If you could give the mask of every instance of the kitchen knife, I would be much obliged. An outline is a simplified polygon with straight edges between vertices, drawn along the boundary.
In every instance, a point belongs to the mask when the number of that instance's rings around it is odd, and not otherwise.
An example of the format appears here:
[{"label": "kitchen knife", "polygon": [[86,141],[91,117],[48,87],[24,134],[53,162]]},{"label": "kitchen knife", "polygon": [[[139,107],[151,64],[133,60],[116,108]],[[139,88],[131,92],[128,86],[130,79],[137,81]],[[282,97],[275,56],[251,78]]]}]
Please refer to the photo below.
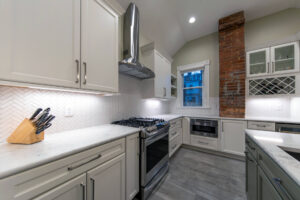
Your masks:
[{"label": "kitchen knife", "polygon": [[52,126],[52,125],[53,124],[49,123],[43,126],[38,129],[37,128],[36,134],[39,134],[48,128]]},{"label": "kitchen knife", "polygon": [[35,117],[43,110],[40,108],[38,108],[33,114],[30,118],[31,121],[35,119]]},{"label": "kitchen knife", "polygon": [[33,122],[36,123],[41,117],[42,116],[46,113],[49,113],[50,112],[50,108],[48,108],[46,109],[42,112],[38,114],[35,118],[36,120]]},{"label": "kitchen knife", "polygon": [[45,121],[48,117],[49,113],[45,112],[47,113],[45,113],[42,115],[40,117],[35,123],[36,127],[38,127],[45,123]]},{"label": "kitchen knife", "polygon": [[47,116],[47,120],[46,118],[43,124],[44,125],[46,125],[50,123],[54,118],[55,120],[55,116],[51,115],[48,117]]}]

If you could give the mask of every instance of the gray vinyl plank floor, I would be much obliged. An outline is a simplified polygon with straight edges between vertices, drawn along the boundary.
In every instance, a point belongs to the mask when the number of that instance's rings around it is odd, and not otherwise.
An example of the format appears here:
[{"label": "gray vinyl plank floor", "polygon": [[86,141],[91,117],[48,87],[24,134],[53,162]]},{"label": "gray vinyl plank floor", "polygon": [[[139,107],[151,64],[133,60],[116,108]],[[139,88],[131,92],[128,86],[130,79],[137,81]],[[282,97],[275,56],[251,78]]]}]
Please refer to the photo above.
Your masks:
[{"label": "gray vinyl plank floor", "polygon": [[245,162],[196,151],[184,148],[182,148],[170,159],[170,168],[169,173],[165,179],[156,189],[149,198],[149,200],[246,200],[245,189]]}]

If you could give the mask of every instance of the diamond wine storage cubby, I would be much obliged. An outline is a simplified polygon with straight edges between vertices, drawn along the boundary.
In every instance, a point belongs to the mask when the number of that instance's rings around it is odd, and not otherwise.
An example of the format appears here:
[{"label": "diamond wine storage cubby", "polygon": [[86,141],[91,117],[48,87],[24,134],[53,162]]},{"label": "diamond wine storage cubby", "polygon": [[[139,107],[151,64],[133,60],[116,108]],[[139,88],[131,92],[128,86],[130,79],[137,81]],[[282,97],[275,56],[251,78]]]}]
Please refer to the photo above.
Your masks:
[{"label": "diamond wine storage cubby", "polygon": [[296,76],[282,76],[280,77],[274,77],[255,79],[250,79],[248,83],[248,88],[249,96],[254,96],[273,95],[296,94]]}]

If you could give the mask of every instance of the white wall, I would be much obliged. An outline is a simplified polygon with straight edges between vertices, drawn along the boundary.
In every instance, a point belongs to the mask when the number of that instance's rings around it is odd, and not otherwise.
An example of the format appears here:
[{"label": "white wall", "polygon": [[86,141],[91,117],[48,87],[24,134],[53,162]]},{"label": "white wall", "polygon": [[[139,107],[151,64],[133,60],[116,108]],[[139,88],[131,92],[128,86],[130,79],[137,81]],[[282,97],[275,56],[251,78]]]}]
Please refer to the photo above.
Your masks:
[{"label": "white wall", "polygon": [[[36,108],[40,107],[44,108],[51,107],[53,114],[57,117],[53,122],[53,126],[46,131],[46,134],[68,130],[81,128],[109,123],[115,120],[136,116],[141,116],[163,114],[169,113],[169,107],[167,102],[156,100],[145,100],[141,99],[141,81],[135,79],[120,75],[120,95],[116,96],[105,97],[91,94],[83,94],[67,92],[42,90],[23,88],[0,86],[0,143],[3,143],[9,135],[25,117],[29,118]],[[74,114],[74,117],[64,117],[64,112],[66,107],[70,107]]]}]

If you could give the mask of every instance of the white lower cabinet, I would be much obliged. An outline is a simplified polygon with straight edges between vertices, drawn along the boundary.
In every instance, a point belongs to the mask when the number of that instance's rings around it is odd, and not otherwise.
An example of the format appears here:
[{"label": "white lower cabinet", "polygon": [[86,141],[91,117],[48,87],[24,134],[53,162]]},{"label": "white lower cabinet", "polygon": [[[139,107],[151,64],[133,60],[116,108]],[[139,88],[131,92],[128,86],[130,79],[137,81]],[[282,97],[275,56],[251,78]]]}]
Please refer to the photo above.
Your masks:
[{"label": "white lower cabinet", "polygon": [[130,200],[139,192],[139,132],[126,137],[119,139],[113,141],[66,157],[5,178],[0,179],[0,199],[3,200],[85,200]]},{"label": "white lower cabinet", "polygon": [[222,120],[222,130],[221,135],[222,147],[222,151],[224,152],[242,156],[244,156],[245,144],[245,130],[247,126],[247,122],[242,120]]},{"label": "white lower cabinet", "polygon": [[139,147],[140,149],[139,142],[139,133],[130,136],[127,136],[126,141],[126,200],[132,200],[136,195],[139,191]]},{"label": "white lower cabinet", "polygon": [[182,118],[178,118],[180,119],[175,119],[170,121],[169,138],[169,157],[170,157],[179,149],[183,142],[182,124]]},{"label": "white lower cabinet", "polygon": [[49,191],[35,198],[32,199],[34,200],[85,200],[86,198],[86,174],[83,174]]},{"label": "white lower cabinet", "polygon": [[87,196],[87,200],[125,200],[125,154],[123,154],[99,166],[94,169],[87,172],[87,190],[88,188]]}]

